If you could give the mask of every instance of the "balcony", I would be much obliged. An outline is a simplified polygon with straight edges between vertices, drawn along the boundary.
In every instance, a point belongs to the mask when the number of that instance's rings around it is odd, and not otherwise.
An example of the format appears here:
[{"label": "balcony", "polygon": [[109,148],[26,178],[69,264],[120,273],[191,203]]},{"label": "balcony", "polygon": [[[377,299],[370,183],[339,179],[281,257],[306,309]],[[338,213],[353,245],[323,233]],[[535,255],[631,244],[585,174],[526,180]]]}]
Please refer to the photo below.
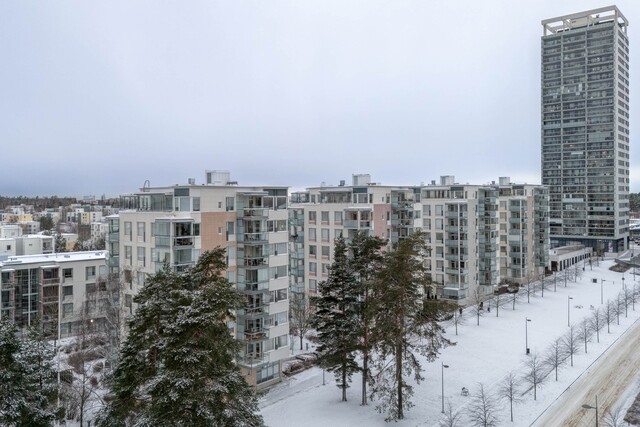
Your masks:
[{"label": "balcony", "polygon": [[244,209],[242,212],[244,218],[249,219],[255,218],[256,219],[264,219],[268,217],[268,213],[269,213],[268,209]]},{"label": "balcony", "polygon": [[451,211],[447,210],[445,213],[445,218],[451,219],[460,218],[468,218],[468,213],[465,211]]},{"label": "balcony", "polygon": [[446,274],[451,275],[457,276],[460,275],[467,275],[468,273],[468,269],[464,268],[446,268],[445,271]]},{"label": "balcony", "polygon": [[468,245],[467,240],[449,239],[445,241],[445,246],[448,247],[455,247],[453,248],[462,247],[467,247]]},{"label": "balcony", "polygon": [[255,233],[247,233],[241,234],[242,240],[242,242],[252,244],[264,244],[268,242],[268,233],[262,232],[259,232]]},{"label": "balcony", "polygon": [[262,341],[268,338],[267,330],[263,328],[251,328],[253,329],[246,330],[244,333],[244,337],[245,337],[244,341],[254,342],[255,341]]},{"label": "balcony", "polygon": [[446,225],[445,227],[445,231],[451,233],[467,233],[468,231],[468,226],[462,225]]},{"label": "balcony", "polygon": [[445,256],[445,260],[450,261],[467,261],[469,258],[468,254],[446,254]]}]

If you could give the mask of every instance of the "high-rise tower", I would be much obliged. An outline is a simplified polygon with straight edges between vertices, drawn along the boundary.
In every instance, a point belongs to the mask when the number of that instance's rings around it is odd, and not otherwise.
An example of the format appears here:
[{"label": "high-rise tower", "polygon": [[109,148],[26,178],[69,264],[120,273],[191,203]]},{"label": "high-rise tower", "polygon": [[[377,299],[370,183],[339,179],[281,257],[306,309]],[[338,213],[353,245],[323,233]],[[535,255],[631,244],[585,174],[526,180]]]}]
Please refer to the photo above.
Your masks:
[{"label": "high-rise tower", "polygon": [[541,76],[542,106],[542,183],[550,188],[550,235],[552,247],[574,242],[593,247],[596,252],[617,252],[625,249],[628,234],[629,184],[629,76],[628,21],[615,5],[543,20],[543,34],[541,42],[542,70]]}]

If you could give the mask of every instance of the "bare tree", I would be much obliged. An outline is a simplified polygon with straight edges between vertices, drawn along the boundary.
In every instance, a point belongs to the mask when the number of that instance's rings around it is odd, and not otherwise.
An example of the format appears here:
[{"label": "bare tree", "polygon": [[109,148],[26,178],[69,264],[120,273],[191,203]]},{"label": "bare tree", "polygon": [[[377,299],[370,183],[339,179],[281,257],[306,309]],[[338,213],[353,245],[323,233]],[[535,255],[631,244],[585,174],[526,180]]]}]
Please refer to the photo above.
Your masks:
[{"label": "bare tree", "polygon": [[458,335],[458,326],[461,326],[465,324],[468,319],[468,313],[461,308],[457,309],[459,310],[454,310],[453,313],[453,317],[451,317],[447,322],[455,327],[455,334]]},{"label": "bare tree", "polygon": [[527,370],[522,378],[524,382],[528,383],[533,390],[534,401],[537,399],[537,388],[543,384],[546,379],[547,374],[544,363],[540,358],[537,353],[532,353],[530,357],[526,360],[526,366]]},{"label": "bare tree", "polygon": [[519,383],[515,374],[513,371],[510,371],[500,384],[498,390],[499,396],[508,401],[510,406],[510,419],[513,423],[513,405],[521,402],[522,400],[521,394],[519,388]]},{"label": "bare tree", "polygon": [[625,424],[624,418],[624,414],[622,410],[622,407],[618,406],[618,407],[610,409],[605,416],[605,422],[607,427],[623,427]]},{"label": "bare tree", "polygon": [[640,284],[634,284],[632,292],[632,306],[634,312],[635,310],[635,303],[637,302],[640,295]]},{"label": "bare tree", "polygon": [[567,281],[569,280],[572,280],[573,276],[571,269],[569,267],[562,270],[562,277],[564,282],[564,286],[566,289],[567,285]]},{"label": "bare tree", "polygon": [[499,311],[500,307],[504,307],[506,305],[510,303],[509,299],[510,299],[508,294],[496,294],[493,299],[493,304],[495,308],[496,316],[497,317],[499,317]]},{"label": "bare tree", "polygon": [[579,344],[578,331],[575,325],[570,325],[569,329],[562,339],[563,346],[565,353],[569,356],[570,360],[570,364],[573,368],[573,356],[578,353],[580,348]]},{"label": "bare tree", "polygon": [[633,297],[633,289],[628,286],[623,289],[623,301],[625,313],[625,318],[629,317],[628,316],[628,308],[631,303],[632,303]]},{"label": "bare tree", "polygon": [[604,307],[603,312],[602,312],[604,320],[606,321],[607,327],[607,332],[610,333],[610,325],[613,321],[615,314],[616,310],[615,305],[616,307],[616,303],[610,300],[608,300]]},{"label": "bare tree", "polygon": [[531,295],[535,295],[535,284],[533,279],[531,275],[527,275],[525,279],[525,286],[524,290],[526,294],[527,298],[527,303],[530,303],[530,299]]},{"label": "bare tree", "polygon": [[562,339],[558,338],[552,343],[547,352],[543,362],[546,367],[555,371],[555,381],[558,381],[558,371],[566,362],[568,355],[565,349]]},{"label": "bare tree", "polygon": [[518,302],[522,296],[520,287],[519,286],[516,292],[512,292],[511,294],[512,310],[515,310],[516,302]]},{"label": "bare tree", "polygon": [[541,296],[544,297],[544,292],[546,288],[550,285],[550,282],[547,278],[544,271],[539,275],[539,282],[541,290]]},{"label": "bare tree", "polygon": [[585,354],[587,354],[588,348],[588,344],[591,340],[593,335],[593,329],[589,318],[584,318],[579,325],[578,339],[583,341]]},{"label": "bare tree", "polygon": [[311,328],[312,311],[310,307],[309,300],[305,295],[294,298],[290,301],[290,328],[292,335],[300,337],[300,350],[303,350],[303,340],[305,335]]},{"label": "bare tree", "polygon": [[476,288],[473,294],[472,299],[472,304],[470,307],[470,312],[476,317],[478,326],[480,322],[480,317],[484,316],[484,302],[478,288]]},{"label": "bare tree", "polygon": [[600,330],[604,327],[604,317],[602,312],[599,307],[593,311],[591,318],[589,319],[591,327],[592,330],[596,332],[597,340],[598,344],[599,342],[599,334]]},{"label": "bare tree", "polygon": [[467,413],[470,424],[468,425],[475,427],[494,427],[498,425],[499,419],[497,415],[498,409],[496,399],[486,391],[483,384],[479,383],[478,385],[479,389],[474,395],[467,409]]},{"label": "bare tree", "polygon": [[583,267],[579,267],[581,266],[577,263],[572,266],[572,271],[573,281],[576,282],[582,277],[583,273]]},{"label": "bare tree", "polygon": [[462,414],[458,411],[454,411],[450,401],[448,399],[445,411],[444,416],[439,423],[439,427],[462,427]]}]

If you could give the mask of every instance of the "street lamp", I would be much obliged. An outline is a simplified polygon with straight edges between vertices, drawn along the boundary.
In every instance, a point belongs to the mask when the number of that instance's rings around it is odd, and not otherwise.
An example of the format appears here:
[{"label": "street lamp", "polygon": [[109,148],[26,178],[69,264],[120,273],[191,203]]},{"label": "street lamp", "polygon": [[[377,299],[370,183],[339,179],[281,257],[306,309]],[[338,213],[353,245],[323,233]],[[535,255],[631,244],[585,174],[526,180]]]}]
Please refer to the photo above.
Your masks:
[{"label": "street lamp", "polygon": [[601,279],[601,304],[603,304],[603,282],[607,280],[603,279]]},{"label": "street lamp", "polygon": [[441,363],[441,368],[442,374],[441,378],[442,384],[442,408],[441,412],[443,413],[445,412],[444,401],[444,370],[445,368],[449,368],[449,365],[445,365],[442,361]]},{"label": "street lamp", "polygon": [[595,397],[595,407],[592,406],[587,404],[583,404],[582,407],[582,408],[589,409],[595,409],[596,413],[596,419],[595,426],[597,427],[599,426],[598,415],[598,411],[597,394]]},{"label": "street lamp", "polygon": [[567,304],[568,312],[568,327],[570,327],[570,302],[573,298],[569,296],[568,297],[568,306]]},{"label": "street lamp", "polygon": [[524,354],[528,355],[529,354],[528,339],[528,322],[531,322],[531,319],[525,318],[525,343],[526,353]]}]

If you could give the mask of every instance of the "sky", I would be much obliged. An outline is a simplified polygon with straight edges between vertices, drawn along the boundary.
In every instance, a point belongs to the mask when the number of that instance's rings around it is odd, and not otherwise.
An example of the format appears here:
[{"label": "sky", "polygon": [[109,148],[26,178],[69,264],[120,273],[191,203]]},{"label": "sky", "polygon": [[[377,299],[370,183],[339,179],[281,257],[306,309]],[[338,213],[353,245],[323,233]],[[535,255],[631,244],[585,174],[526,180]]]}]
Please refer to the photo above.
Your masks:
[{"label": "sky", "polygon": [[[515,182],[540,183],[540,20],[609,5],[593,0],[459,1],[365,0],[271,1],[80,1],[32,2],[8,0],[0,2],[0,195],[117,195],[137,191],[147,179],[153,187],[183,183],[192,177],[202,184],[205,170],[228,170],[240,185],[286,185],[297,188],[350,181],[353,173],[370,173],[373,181],[389,185],[415,185],[452,174],[459,183],[483,184],[507,175]],[[630,22],[631,192],[640,192],[640,160],[636,160],[635,104],[640,56],[634,49],[640,42],[640,1],[620,0],[616,4]]]}]

